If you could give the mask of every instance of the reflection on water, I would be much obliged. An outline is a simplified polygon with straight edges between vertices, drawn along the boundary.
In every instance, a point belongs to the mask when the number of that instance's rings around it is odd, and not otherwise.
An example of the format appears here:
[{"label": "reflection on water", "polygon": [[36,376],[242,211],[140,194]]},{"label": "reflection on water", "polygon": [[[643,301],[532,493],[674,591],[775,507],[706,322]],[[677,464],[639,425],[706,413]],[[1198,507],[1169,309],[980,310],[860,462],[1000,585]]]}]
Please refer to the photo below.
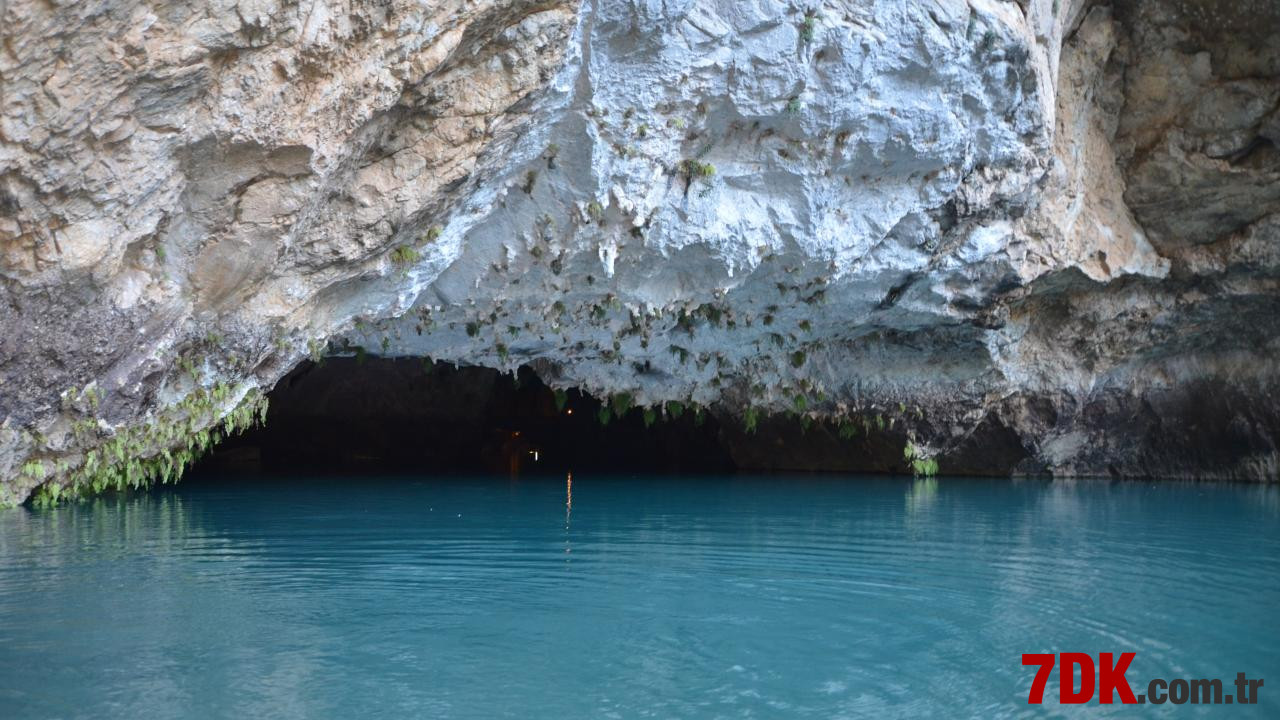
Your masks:
[{"label": "reflection on water", "polygon": [[908,515],[913,517],[928,510],[937,494],[938,482],[936,478],[917,478],[912,481],[906,493],[906,510]]},{"label": "reflection on water", "polygon": [[[1280,677],[1280,630],[1272,618],[1280,604],[1280,505],[1275,488],[1253,486],[816,478],[618,479],[564,476],[542,480],[399,478],[205,484],[33,513],[22,509],[0,514],[0,717],[463,717],[467,718],[1021,716],[1033,673],[1019,664],[1022,652],[1137,652],[1128,677]],[[1277,717],[1280,694],[1262,687],[1260,707],[1227,707],[1233,717]],[[1094,705],[1089,715],[1127,715],[1124,707]],[[1164,712],[1184,717],[1206,710],[1184,706]]]}]

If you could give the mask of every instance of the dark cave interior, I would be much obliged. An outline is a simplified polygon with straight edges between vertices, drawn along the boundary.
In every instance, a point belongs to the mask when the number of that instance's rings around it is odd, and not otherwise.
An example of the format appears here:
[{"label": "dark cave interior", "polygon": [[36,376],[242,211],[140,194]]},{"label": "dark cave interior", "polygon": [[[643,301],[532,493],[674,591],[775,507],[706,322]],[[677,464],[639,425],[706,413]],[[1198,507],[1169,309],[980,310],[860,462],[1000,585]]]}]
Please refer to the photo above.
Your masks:
[{"label": "dark cave interior", "polygon": [[597,472],[713,473],[732,471],[736,466],[722,440],[720,424],[710,413],[683,412],[679,417],[653,415],[647,425],[644,410],[630,407],[619,415],[610,406],[607,423],[601,421],[602,402],[573,390],[558,396],[525,367],[515,376],[485,368],[461,367],[412,359],[332,357],[320,363],[305,362],[281,380],[269,395],[270,407],[266,424],[226,440],[197,467],[202,470],[284,473],[380,473],[389,472],[476,473],[556,473],[575,470]]},{"label": "dark cave interior", "polygon": [[[908,437],[895,428],[843,438],[836,427],[822,422],[805,422],[793,414],[760,417],[756,430],[747,433],[740,419],[705,410],[667,407],[654,411],[618,404],[618,397],[603,401],[575,390],[557,394],[525,366],[515,376],[480,367],[460,367],[413,358],[343,357],[304,362],[284,377],[269,394],[270,406],[266,424],[225,440],[196,466],[197,475],[237,473],[301,474],[466,473],[554,474],[563,472],[681,474],[776,471],[911,474],[902,452]],[[1014,438],[997,426],[947,458],[943,473],[964,475],[1006,475],[1026,454]]]}]

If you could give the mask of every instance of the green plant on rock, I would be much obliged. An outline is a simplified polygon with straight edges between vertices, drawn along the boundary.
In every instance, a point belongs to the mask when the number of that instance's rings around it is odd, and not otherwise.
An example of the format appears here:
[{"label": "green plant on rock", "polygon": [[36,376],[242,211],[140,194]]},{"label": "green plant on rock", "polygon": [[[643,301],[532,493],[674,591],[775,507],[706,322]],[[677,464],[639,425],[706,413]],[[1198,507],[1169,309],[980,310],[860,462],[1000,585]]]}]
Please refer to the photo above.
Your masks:
[{"label": "green plant on rock", "polygon": [[567,392],[562,389],[557,389],[553,392],[557,412],[563,412],[566,406],[568,397]]},{"label": "green plant on rock", "polygon": [[678,419],[684,414],[684,404],[678,401],[670,401],[666,403],[666,412],[673,420]]},{"label": "green plant on rock", "polygon": [[37,509],[51,508],[57,505],[62,497],[63,493],[63,486],[54,481],[50,481],[39,486],[33,494],[31,500],[32,506]]},{"label": "green plant on rock", "polygon": [[679,166],[679,172],[687,181],[691,181],[699,179],[704,180],[708,180],[716,175],[716,168],[710,163],[704,162],[694,159],[684,159]]},{"label": "green plant on rock", "polygon": [[846,420],[842,420],[838,427],[838,435],[840,439],[846,441],[851,440],[857,435],[857,426]]},{"label": "green plant on rock", "polygon": [[914,475],[918,476],[929,477],[937,475],[939,468],[936,458],[929,457],[925,457],[921,448],[917,447],[914,443],[909,441],[904,448],[903,454],[905,459],[912,469]]},{"label": "green plant on rock", "polygon": [[428,229],[423,239],[423,243],[431,243],[440,238],[443,232],[443,228],[439,224]]},{"label": "green plant on rock", "polygon": [[645,408],[643,415],[643,421],[646,428],[650,427],[657,421],[657,411],[653,408]]},{"label": "green plant on rock", "polygon": [[807,44],[811,43],[815,39],[817,15],[812,9],[805,13],[805,16],[800,25],[800,36],[803,43]]},{"label": "green plant on rock", "polygon": [[200,388],[146,422],[117,429],[113,436],[83,454],[77,466],[63,461],[57,466],[61,478],[48,480],[32,497],[32,504],[43,508],[71,498],[81,498],[111,489],[120,490],[145,487],[157,481],[165,483],[177,480],[190,465],[219,440],[266,420],[267,399],[256,389],[247,392],[235,407],[224,413],[222,408],[233,392],[229,385],[220,384],[208,389]]},{"label": "green plant on rock", "polygon": [[195,382],[199,382],[199,374],[198,369],[194,361],[190,357],[183,356],[178,359],[178,364],[180,369]]},{"label": "green plant on rock", "polygon": [[759,418],[759,414],[757,409],[753,407],[748,407],[744,412],[743,417],[744,431],[749,434],[754,434],[757,430]]},{"label": "green plant on rock", "polygon": [[610,402],[613,412],[617,417],[621,418],[629,411],[632,406],[632,396],[628,393],[619,393],[612,396]]},{"label": "green plant on rock", "polygon": [[415,249],[407,245],[401,245],[391,252],[390,257],[392,263],[398,266],[407,266],[415,263],[422,259],[421,253]]}]

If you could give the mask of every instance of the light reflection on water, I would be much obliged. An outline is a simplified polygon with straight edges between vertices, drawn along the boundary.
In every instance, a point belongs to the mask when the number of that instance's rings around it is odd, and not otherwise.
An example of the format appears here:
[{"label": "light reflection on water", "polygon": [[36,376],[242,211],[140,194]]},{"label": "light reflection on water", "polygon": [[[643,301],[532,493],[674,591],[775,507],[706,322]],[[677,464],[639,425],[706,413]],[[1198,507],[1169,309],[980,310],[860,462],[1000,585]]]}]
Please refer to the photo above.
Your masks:
[{"label": "light reflection on water", "polygon": [[[373,478],[210,483],[38,512],[0,512],[0,717],[684,717],[1037,716],[1082,708],[1030,708],[1024,703],[1034,670],[1019,665],[1022,652],[1137,652],[1128,676],[1135,685],[1152,677],[1280,677],[1280,503],[1276,487],[846,478],[606,478],[581,476],[538,479]],[[1280,688],[1262,687],[1260,707],[1217,708],[1234,717],[1277,717]],[[1130,715],[1134,708],[1091,706],[1088,715]],[[1166,706],[1160,714],[1191,716],[1209,709]]]}]

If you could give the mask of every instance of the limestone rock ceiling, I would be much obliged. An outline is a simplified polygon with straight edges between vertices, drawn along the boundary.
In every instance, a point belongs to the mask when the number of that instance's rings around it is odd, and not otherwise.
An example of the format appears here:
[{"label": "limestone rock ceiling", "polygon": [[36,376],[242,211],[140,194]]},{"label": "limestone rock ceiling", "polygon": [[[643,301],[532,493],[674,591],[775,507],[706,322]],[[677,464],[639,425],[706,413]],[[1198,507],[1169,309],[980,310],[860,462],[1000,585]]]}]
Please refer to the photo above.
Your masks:
[{"label": "limestone rock ceiling", "polygon": [[311,355],[338,352],[413,355],[507,369],[529,364],[551,385],[631,397],[639,406],[691,401],[726,416],[787,413],[843,424],[877,418],[894,442],[941,460],[968,454],[996,431],[1022,449],[1013,472],[1275,478],[1277,466],[1276,338],[1280,171],[1280,12],[1272,2],[999,0],[832,2],[586,0],[224,2],[5,4],[0,123],[0,471],[10,503],[40,485],[155,473],[158,461]]}]

